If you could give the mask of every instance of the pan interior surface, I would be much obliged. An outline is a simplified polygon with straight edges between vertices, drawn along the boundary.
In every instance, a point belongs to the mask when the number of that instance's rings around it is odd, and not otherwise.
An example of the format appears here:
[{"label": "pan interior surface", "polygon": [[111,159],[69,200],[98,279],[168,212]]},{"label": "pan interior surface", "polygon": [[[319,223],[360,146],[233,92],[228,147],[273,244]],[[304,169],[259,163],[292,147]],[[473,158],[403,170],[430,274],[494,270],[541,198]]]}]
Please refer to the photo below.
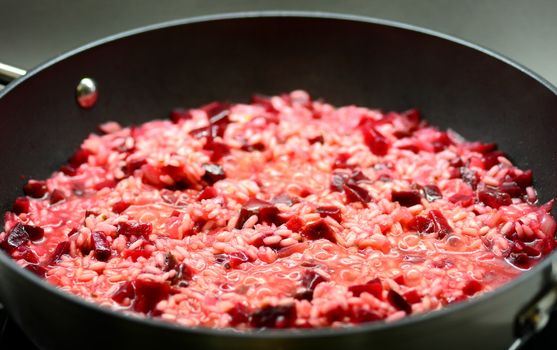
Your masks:
[{"label": "pan interior surface", "polygon": [[[388,110],[403,110],[413,107],[421,109],[425,119],[442,128],[449,127],[469,139],[496,142],[520,167],[533,169],[541,202],[552,199],[557,192],[557,179],[554,175],[557,158],[557,147],[552,126],[556,125],[557,98],[554,91],[520,69],[475,49],[436,36],[379,23],[330,18],[270,15],[219,19],[166,26],[107,41],[71,55],[32,73],[4,94],[0,100],[0,123],[5,135],[0,140],[4,165],[0,179],[0,203],[3,211],[8,210],[27,178],[46,178],[61,165],[85,137],[100,123],[113,119],[124,125],[138,124],[156,118],[164,118],[173,106],[193,107],[215,100],[245,101],[253,92],[271,95],[295,89],[303,89],[336,105],[353,104]],[[92,77],[98,83],[99,101],[91,110],[82,110],[75,102],[75,86],[85,76]],[[3,296],[20,299],[6,287],[0,287]],[[49,342],[48,337],[35,329],[39,342]],[[26,283],[7,277],[13,284],[22,286]],[[365,340],[353,340],[356,347],[365,344]],[[197,338],[195,344],[207,344]]]}]

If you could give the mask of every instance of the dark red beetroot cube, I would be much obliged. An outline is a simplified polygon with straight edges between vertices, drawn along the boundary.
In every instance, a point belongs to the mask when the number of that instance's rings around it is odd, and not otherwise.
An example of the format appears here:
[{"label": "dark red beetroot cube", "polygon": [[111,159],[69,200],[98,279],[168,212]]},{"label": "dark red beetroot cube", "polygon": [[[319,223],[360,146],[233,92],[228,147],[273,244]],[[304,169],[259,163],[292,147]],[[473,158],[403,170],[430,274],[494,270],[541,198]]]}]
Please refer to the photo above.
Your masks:
[{"label": "dark red beetroot cube", "polygon": [[24,225],[24,230],[28,233],[29,239],[33,241],[37,241],[43,238],[44,236],[44,229],[38,226],[28,225]]},{"label": "dark red beetroot cube", "polygon": [[63,241],[65,242],[60,242],[55,249],[48,260],[48,265],[53,265],[59,262],[62,256],[66,254],[69,254],[70,250],[70,245],[69,241]]},{"label": "dark red beetroot cube", "polygon": [[170,293],[170,288],[169,284],[139,279],[135,281],[135,298],[133,304],[133,309],[137,312],[141,312],[150,315],[156,315],[157,313],[155,309],[157,304],[162,300],[167,299]]},{"label": "dark red beetroot cube", "polygon": [[393,290],[389,290],[388,292],[387,299],[391,305],[395,307],[396,309],[401,310],[406,312],[406,314],[411,314],[412,312],[412,308],[411,306],[405,298],[398,293]]},{"label": "dark red beetroot cube", "polygon": [[433,233],[435,229],[433,222],[429,217],[419,216],[417,216],[410,221],[408,225],[408,229],[416,231],[420,233]]},{"label": "dark red beetroot cube", "polygon": [[497,209],[502,206],[506,206],[512,204],[511,197],[506,193],[498,191],[494,189],[487,188],[478,192],[478,198],[481,202],[490,207]]},{"label": "dark red beetroot cube", "polygon": [[[147,259],[152,255],[152,252],[144,249],[135,249],[131,250],[129,249],[125,249],[122,253],[122,258],[126,258],[130,257],[132,261],[136,262],[138,258],[143,257]],[[110,256],[110,255],[111,254],[107,255]]]},{"label": "dark red beetroot cube", "polygon": [[344,168],[348,168],[350,167],[347,163],[351,156],[349,153],[339,153],[333,164],[332,168],[335,169]]},{"label": "dark red beetroot cube", "polygon": [[65,198],[64,192],[58,189],[54,189],[50,195],[50,204],[54,204],[64,200]]},{"label": "dark red beetroot cube", "polygon": [[354,170],[350,175],[349,182],[358,184],[359,183],[364,182],[368,182],[369,180],[369,178],[360,170]]},{"label": "dark red beetroot cube", "polygon": [[401,206],[410,207],[419,204],[421,204],[421,198],[422,198],[419,191],[415,190],[411,190],[407,191],[392,191],[392,200],[398,202]]},{"label": "dark red beetroot cube", "polygon": [[12,209],[13,212],[18,215],[24,213],[28,213],[30,209],[30,202],[28,198],[26,197],[18,197],[14,202]]},{"label": "dark red beetroot cube", "polygon": [[226,177],[223,167],[219,165],[215,164],[207,163],[209,164],[203,164],[203,169],[205,170],[205,174],[202,176],[202,180],[209,184],[209,185],[213,185],[216,182],[225,179]]},{"label": "dark red beetroot cube", "polygon": [[205,147],[203,148],[212,152],[210,158],[211,161],[216,162],[218,161],[230,153],[230,148],[227,144],[220,142],[214,141],[210,143],[206,143]]},{"label": "dark red beetroot cube", "polygon": [[476,280],[469,280],[463,288],[463,293],[466,295],[471,296],[483,289],[481,283]]},{"label": "dark red beetroot cube", "polygon": [[409,123],[415,128],[417,128],[421,120],[421,114],[419,110],[415,109],[410,109],[401,113],[401,117],[406,118]]},{"label": "dark red beetroot cube", "polygon": [[344,184],[343,188],[345,193],[347,202],[349,203],[356,202],[360,202],[364,204],[369,203],[372,199],[368,191],[361,187],[353,183],[348,183]]},{"label": "dark red beetroot cube", "polygon": [[28,233],[25,229],[23,224],[17,222],[8,233],[7,237],[2,243],[2,248],[8,252],[12,253],[11,252],[19,247],[28,243],[30,238]]},{"label": "dark red beetroot cube", "polygon": [[252,144],[245,144],[241,146],[241,150],[245,151],[246,152],[252,152],[257,151],[261,152],[265,150],[265,146],[263,143],[259,142],[258,143]]},{"label": "dark red beetroot cube", "polygon": [[453,144],[452,140],[446,132],[441,132],[437,138],[437,139],[432,142],[433,148],[435,152],[440,152],[444,150],[449,146]]},{"label": "dark red beetroot cube", "polygon": [[314,270],[305,270],[303,276],[302,274],[301,284],[305,289],[313,291],[318,284],[329,281],[328,280],[328,279]]},{"label": "dark red beetroot cube", "polygon": [[353,285],[348,288],[349,291],[352,292],[355,297],[359,297],[364,292],[368,293],[381,300],[383,299],[382,294],[383,288],[380,280],[378,278],[371,280],[364,284]]},{"label": "dark red beetroot cube", "polygon": [[110,258],[111,252],[110,245],[104,232],[96,231],[91,234],[91,240],[93,245],[94,253],[95,258],[100,261],[106,261]]},{"label": "dark red beetroot cube", "polygon": [[524,192],[524,191],[516,182],[512,181],[506,181],[501,184],[498,189],[502,192],[506,193],[513,198],[517,198],[521,196]]},{"label": "dark red beetroot cube", "polygon": [[48,191],[47,186],[45,181],[42,181],[30,180],[27,184],[23,186],[23,190],[26,195],[33,198],[42,198],[47,192]]},{"label": "dark red beetroot cube", "polygon": [[74,168],[78,168],[80,165],[87,162],[90,155],[92,155],[92,152],[88,150],[80,148],[71,156],[69,160],[69,164]]},{"label": "dark red beetroot cube", "polygon": [[488,170],[499,163],[498,157],[503,156],[504,156],[504,153],[500,151],[495,151],[484,154],[482,158],[483,168],[486,170]]},{"label": "dark red beetroot cube", "polygon": [[277,112],[277,111],[272,104],[269,97],[261,95],[256,94],[251,96],[251,103],[254,104],[264,107],[267,112]]},{"label": "dark red beetroot cube", "polygon": [[70,165],[64,165],[60,167],[60,171],[66,175],[69,176],[75,176],[77,173],[77,169],[73,167]]},{"label": "dark red beetroot cube", "polygon": [[459,170],[461,179],[473,189],[476,189],[477,185],[479,181],[479,177],[477,173],[474,171],[466,167],[461,167]]},{"label": "dark red beetroot cube", "polygon": [[423,190],[424,196],[428,202],[432,202],[443,197],[439,188],[435,185],[427,185],[423,187]]},{"label": "dark red beetroot cube", "polygon": [[458,193],[449,198],[449,201],[453,203],[458,204],[464,207],[467,207],[473,204],[475,198],[471,195]]},{"label": "dark red beetroot cube", "polygon": [[274,224],[279,226],[286,221],[279,216],[280,212],[272,203],[255,198],[252,198],[246,202],[240,211],[240,214],[236,226],[237,229],[241,229],[246,221],[253,215],[257,215],[260,222],[270,224]]},{"label": "dark red beetroot cube", "polygon": [[34,252],[29,246],[23,245],[21,246],[20,246],[12,252],[12,257],[15,261],[16,260],[22,259],[30,263],[35,264],[39,262],[39,258],[35,252]]},{"label": "dark red beetroot cube", "polygon": [[152,233],[152,226],[150,223],[128,222],[122,222],[117,225],[117,233],[128,236],[134,235],[137,236],[142,236],[146,238]]},{"label": "dark red beetroot cube", "polygon": [[364,140],[364,142],[368,147],[372,153],[378,156],[383,156],[387,154],[390,147],[390,144],[386,138],[372,126],[362,126],[361,130]]},{"label": "dark red beetroot cube", "polygon": [[314,240],[323,238],[328,240],[336,244],[336,238],[333,231],[327,223],[322,219],[317,221],[309,224],[304,227],[301,233],[301,235],[307,239]]},{"label": "dark red beetroot cube", "polygon": [[419,303],[422,299],[417,290],[413,289],[411,290],[406,292],[403,296],[406,301],[411,304]]},{"label": "dark red beetroot cube", "polygon": [[406,284],[405,279],[403,274],[400,274],[393,278],[393,279],[396,283],[400,285],[404,285]]},{"label": "dark red beetroot cube", "polygon": [[190,110],[181,108],[176,108],[170,111],[169,117],[173,123],[177,123],[181,120],[185,120],[193,118],[192,117]]},{"label": "dark red beetroot cube", "polygon": [[297,317],[297,313],[295,304],[290,304],[288,305],[273,306],[269,305],[265,306],[251,315],[250,320],[250,326],[258,328],[288,328],[294,326]]},{"label": "dark red beetroot cube", "polygon": [[242,264],[243,263],[252,261],[252,259],[243,252],[237,251],[239,252],[233,252],[229,254],[229,263],[231,268],[236,268]]},{"label": "dark red beetroot cube", "polygon": [[126,298],[133,300],[135,297],[135,286],[134,282],[129,281],[127,282],[122,283],[118,290],[112,295],[112,299],[120,304],[122,304]]},{"label": "dark red beetroot cube", "polygon": [[452,228],[451,228],[446,219],[443,215],[439,210],[431,210],[428,215],[429,219],[433,222],[434,230],[437,234],[437,239],[443,239],[447,235],[453,232]]},{"label": "dark red beetroot cube", "polygon": [[528,254],[523,252],[521,253],[512,253],[508,256],[506,260],[513,265],[517,267],[522,269],[526,269],[530,268],[532,264],[532,260],[528,255]]},{"label": "dark red beetroot cube", "polygon": [[227,311],[227,314],[231,316],[230,324],[231,326],[235,326],[246,323],[249,321],[249,311],[245,305],[241,304],[237,304]]},{"label": "dark red beetroot cube", "polygon": [[193,278],[195,271],[190,266],[185,263],[182,263],[174,267],[174,269],[176,272],[171,282],[172,284],[177,286],[180,287],[186,287],[190,284],[189,283]]},{"label": "dark red beetroot cube", "polygon": [[96,183],[93,187],[94,189],[98,191],[102,190],[104,188],[113,188],[115,187],[117,183],[115,180],[111,179],[106,179]]},{"label": "dark red beetroot cube", "polygon": [[316,208],[316,212],[319,213],[322,218],[324,218],[328,216],[332,218],[338,222],[342,222],[342,213],[340,208],[335,206],[321,206]]},{"label": "dark red beetroot cube", "polygon": [[207,116],[212,124],[223,123],[229,123],[229,120],[227,120],[228,113],[227,111],[230,107],[230,103],[214,101],[203,106],[199,108],[206,112]]},{"label": "dark red beetroot cube", "polygon": [[199,201],[206,199],[209,199],[214,198],[218,196],[218,192],[217,191],[214,187],[210,186],[207,186],[198,194],[197,199]]},{"label": "dark red beetroot cube", "polygon": [[293,232],[300,232],[303,227],[304,223],[302,219],[298,216],[292,216],[286,223],[286,227]]},{"label": "dark red beetroot cube", "polygon": [[24,268],[29,271],[42,278],[43,278],[46,276],[47,270],[46,268],[37,264],[29,264],[24,267]]},{"label": "dark red beetroot cube", "polygon": [[308,139],[309,143],[312,144],[319,143],[323,144],[324,142],[324,137],[322,135],[318,135],[318,136]]},{"label": "dark red beetroot cube", "polygon": [[484,154],[497,150],[497,145],[494,143],[489,143],[473,142],[468,145],[468,149],[473,152],[476,152]]},{"label": "dark red beetroot cube", "polygon": [[119,201],[112,206],[112,211],[117,214],[120,214],[126,210],[131,204],[124,201]]},{"label": "dark red beetroot cube", "polygon": [[531,170],[526,170],[528,171],[525,171],[521,174],[514,177],[514,181],[522,188],[524,189],[527,187],[532,186],[533,182],[533,174]]}]

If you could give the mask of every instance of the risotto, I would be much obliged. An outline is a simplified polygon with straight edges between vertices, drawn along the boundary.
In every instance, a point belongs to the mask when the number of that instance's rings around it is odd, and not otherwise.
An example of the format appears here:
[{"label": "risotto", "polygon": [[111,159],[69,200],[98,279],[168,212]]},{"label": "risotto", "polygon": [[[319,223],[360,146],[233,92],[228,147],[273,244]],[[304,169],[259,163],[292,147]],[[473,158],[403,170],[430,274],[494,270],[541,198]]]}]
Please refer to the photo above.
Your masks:
[{"label": "risotto", "polygon": [[494,143],[469,142],[453,131],[441,131],[421,119],[418,110],[396,113],[351,106],[336,108],[299,90],[272,97],[253,96],[251,104],[212,103],[195,109],[171,111],[170,120],[157,120],[125,128],[114,122],[101,125],[99,134],[91,134],[61,169],[45,180],[29,180],[23,189],[25,195],[15,200],[12,211],[5,213],[5,231],[0,234],[0,246],[21,266],[66,291],[103,306],[141,317],[153,317],[188,326],[243,329],[339,327],[380,320],[392,321],[413,314],[427,312],[486,293],[506,283],[550,253],[555,246],[556,223],[550,212],[553,202],[540,204],[532,184],[532,171],[516,168]]}]

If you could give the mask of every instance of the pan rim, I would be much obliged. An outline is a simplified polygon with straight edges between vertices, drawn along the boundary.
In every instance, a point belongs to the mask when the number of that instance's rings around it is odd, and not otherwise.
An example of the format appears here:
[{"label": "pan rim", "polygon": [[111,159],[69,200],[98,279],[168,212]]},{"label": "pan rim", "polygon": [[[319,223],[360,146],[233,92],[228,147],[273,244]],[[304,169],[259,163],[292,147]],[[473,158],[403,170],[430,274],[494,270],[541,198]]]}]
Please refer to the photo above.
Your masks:
[{"label": "pan rim", "polygon": [[[267,329],[242,331],[231,329],[219,329],[200,327],[187,327],[157,319],[130,315],[110,308],[101,306],[60,289],[22,268],[2,251],[0,255],[0,263],[29,282],[65,300],[92,311],[97,312],[129,322],[134,322],[152,327],[158,327],[169,331],[200,335],[237,337],[239,338],[280,339],[347,336],[362,333],[373,332],[379,330],[386,331],[440,318],[453,313],[485,303],[532,278],[536,274],[550,267],[552,263],[557,262],[557,251],[554,251],[530,270],[525,272],[499,288],[467,301],[446,306],[438,310],[408,316],[394,322],[381,321],[339,328],[272,330]],[[191,24],[229,20],[237,20],[287,18],[326,19],[326,20],[365,23],[409,31],[442,39],[480,52],[508,65],[540,83],[557,97],[557,88],[548,81],[528,68],[501,54],[487,48],[453,36],[417,26],[395,21],[357,15],[315,11],[246,11],[198,16],[162,22],[137,28],[108,36],[73,49],[52,58],[31,69],[27,74],[13,81],[0,91],[0,100],[18,86],[42,71],[75,55],[111,42],[148,32]]]}]

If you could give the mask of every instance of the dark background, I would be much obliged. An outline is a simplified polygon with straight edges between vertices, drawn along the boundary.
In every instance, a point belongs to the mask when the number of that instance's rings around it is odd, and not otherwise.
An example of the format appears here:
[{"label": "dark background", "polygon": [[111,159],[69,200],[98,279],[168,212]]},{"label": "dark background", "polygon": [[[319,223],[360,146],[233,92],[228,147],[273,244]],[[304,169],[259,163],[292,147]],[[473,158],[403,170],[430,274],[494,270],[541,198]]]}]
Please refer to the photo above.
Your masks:
[{"label": "dark background", "polygon": [[[235,11],[258,10],[314,10],[354,14],[388,19],[412,24],[450,34],[492,49],[528,67],[557,86],[557,0],[541,0],[531,1],[509,0],[476,1],[466,0],[431,0],[427,1],[407,0],[330,1],[298,0],[161,0],[157,1],[133,0],[82,0],[78,1],[42,0],[0,0],[0,61],[25,69],[29,69],[42,62],[65,51],[111,34],[158,22],[186,17]],[[18,328],[11,322],[4,323],[0,312],[0,349],[31,349]],[[541,336],[536,337],[524,349],[557,349],[557,323],[555,319]]]}]

